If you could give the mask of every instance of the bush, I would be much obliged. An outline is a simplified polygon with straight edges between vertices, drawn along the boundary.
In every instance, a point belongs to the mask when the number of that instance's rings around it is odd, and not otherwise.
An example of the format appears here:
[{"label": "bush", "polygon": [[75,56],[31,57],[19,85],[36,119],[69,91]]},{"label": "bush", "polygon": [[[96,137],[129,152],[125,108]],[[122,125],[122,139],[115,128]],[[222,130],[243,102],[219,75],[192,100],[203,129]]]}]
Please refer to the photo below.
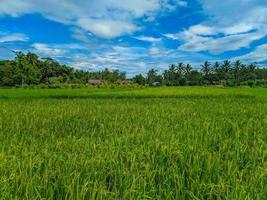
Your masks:
[{"label": "bush", "polygon": [[235,82],[231,80],[228,80],[225,82],[225,86],[232,87],[234,87],[235,86]]},{"label": "bush", "polygon": [[256,80],[255,86],[256,85],[258,87],[267,87],[267,80],[261,79],[263,80]]},{"label": "bush", "polygon": [[247,82],[248,86],[253,87],[255,87],[255,81],[250,80],[248,81]]},{"label": "bush", "polygon": [[181,78],[179,81],[179,85],[182,86],[188,85],[187,84],[187,79],[185,78]]}]

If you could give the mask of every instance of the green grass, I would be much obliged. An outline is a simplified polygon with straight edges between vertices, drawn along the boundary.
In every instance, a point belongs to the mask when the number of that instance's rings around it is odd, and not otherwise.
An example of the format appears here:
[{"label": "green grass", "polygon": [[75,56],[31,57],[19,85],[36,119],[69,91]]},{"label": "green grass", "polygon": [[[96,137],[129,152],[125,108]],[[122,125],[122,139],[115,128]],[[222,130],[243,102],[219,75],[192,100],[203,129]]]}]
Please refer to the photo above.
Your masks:
[{"label": "green grass", "polygon": [[183,88],[151,88],[130,90],[124,89],[119,90],[95,89],[59,90],[0,89],[0,199],[187,199],[267,199],[267,89],[194,87]]}]

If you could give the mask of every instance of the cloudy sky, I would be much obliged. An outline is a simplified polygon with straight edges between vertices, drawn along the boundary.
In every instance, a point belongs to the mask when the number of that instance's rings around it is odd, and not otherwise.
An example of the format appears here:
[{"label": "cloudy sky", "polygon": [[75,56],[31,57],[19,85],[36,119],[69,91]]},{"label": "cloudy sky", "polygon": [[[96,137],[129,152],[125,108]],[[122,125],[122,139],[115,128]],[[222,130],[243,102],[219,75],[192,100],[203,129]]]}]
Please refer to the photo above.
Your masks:
[{"label": "cloudy sky", "polygon": [[0,0],[0,59],[12,58],[13,54],[4,47],[16,50],[31,51],[36,53],[43,57],[49,56],[78,69],[97,70],[105,68],[118,69],[127,72],[129,76],[139,73],[143,73],[152,67],[162,70],[167,68],[170,63],[189,62],[197,68],[202,61],[207,60],[211,61],[229,59],[233,60],[240,59],[244,62],[256,62],[260,64],[267,64],[267,0],[187,0],[66,0]]}]

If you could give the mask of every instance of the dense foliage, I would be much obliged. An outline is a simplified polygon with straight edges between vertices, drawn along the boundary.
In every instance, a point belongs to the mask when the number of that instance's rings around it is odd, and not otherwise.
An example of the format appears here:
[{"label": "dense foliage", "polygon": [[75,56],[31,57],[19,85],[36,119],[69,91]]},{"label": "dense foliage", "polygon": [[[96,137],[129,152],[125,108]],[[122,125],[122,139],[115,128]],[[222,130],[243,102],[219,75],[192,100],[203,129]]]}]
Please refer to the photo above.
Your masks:
[{"label": "dense foliage", "polygon": [[62,65],[56,61],[50,58],[39,59],[36,54],[30,53],[25,54],[19,51],[16,55],[15,60],[0,61],[0,85],[5,86],[25,85],[44,84],[67,83],[87,83],[91,79],[98,79],[111,82],[114,82],[118,80],[125,80],[125,73],[117,70],[110,71],[106,68],[104,71],[94,72],[87,72],[80,70],[76,70],[72,68],[65,65]]},{"label": "dense foliage", "polygon": [[[227,60],[222,63],[215,62],[213,65],[207,61],[201,66],[201,70],[194,70],[190,64],[179,63],[176,65],[173,64],[160,75],[157,70],[153,69],[149,70],[146,76],[139,74],[132,78],[133,82],[142,85],[148,85],[152,86],[159,85],[173,86],[198,85],[216,85],[237,86],[241,85],[258,86],[267,86],[267,68],[260,68],[254,63],[246,65],[242,63],[238,60],[232,63]],[[0,86],[15,86],[28,85],[72,83],[85,84],[89,82],[89,80],[99,80],[113,83],[126,80],[126,73],[118,70],[111,70],[106,69],[102,71],[95,72],[91,72],[79,70],[61,64],[55,60],[50,58],[44,58],[40,59],[36,54],[30,52],[26,54],[18,52],[14,60],[10,60],[0,61]]]},{"label": "dense foliage", "polygon": [[86,199],[158,199],[162,200],[175,199],[232,200],[266,199],[267,193],[267,176],[266,172],[267,144],[266,132],[267,128],[267,88],[257,88],[172,87],[165,88],[149,88],[129,90],[84,89],[70,90],[57,89],[53,90],[0,89],[0,199]]},{"label": "dense foliage", "polygon": [[176,65],[172,65],[160,75],[157,70],[153,69],[149,70],[145,78],[141,73],[133,78],[134,82],[144,85],[147,84],[152,86],[153,85],[181,86],[188,85],[217,85],[236,86],[243,85],[256,86],[254,85],[263,86],[267,86],[267,68],[262,67],[262,68],[259,67],[254,63],[247,65],[243,64],[238,60],[232,63],[227,60],[222,63],[216,62],[213,65],[207,61],[201,66],[201,71],[193,70],[193,67],[189,64],[179,63]]}]

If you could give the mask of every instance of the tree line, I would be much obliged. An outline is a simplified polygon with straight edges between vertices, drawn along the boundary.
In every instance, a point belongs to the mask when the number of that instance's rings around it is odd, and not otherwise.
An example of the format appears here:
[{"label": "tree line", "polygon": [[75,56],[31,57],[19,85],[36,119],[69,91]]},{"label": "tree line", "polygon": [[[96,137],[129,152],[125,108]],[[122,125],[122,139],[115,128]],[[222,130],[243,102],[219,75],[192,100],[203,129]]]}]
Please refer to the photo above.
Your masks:
[{"label": "tree line", "polygon": [[247,64],[243,64],[239,59],[234,62],[230,62],[229,60],[225,60],[225,61],[221,63],[217,62],[213,63],[206,61],[202,64],[200,70],[194,70],[190,64],[179,63],[170,65],[169,68],[162,73],[158,73],[158,71],[154,69],[150,69],[145,77],[141,74],[134,76],[133,78],[134,82],[142,85],[146,85],[146,84],[151,86],[155,85],[178,86],[182,86],[189,85],[193,86],[202,85],[214,85],[237,86],[243,85],[256,86],[267,86],[267,68],[257,66],[256,63]]},{"label": "tree line", "polygon": [[[267,68],[257,66],[255,63],[248,64],[244,64],[239,60],[232,62],[228,60],[221,63],[217,62],[213,63],[206,61],[202,64],[200,70],[193,69],[193,67],[189,64],[180,63],[170,65],[169,68],[161,73],[154,69],[150,69],[146,75],[139,74],[135,76],[130,80],[140,85],[148,85],[153,86],[157,85],[176,86],[182,86],[189,85],[193,86],[202,85],[221,85],[232,86],[247,85],[251,86],[255,85],[260,86],[267,86]],[[95,72],[91,72],[79,70],[61,64],[55,60],[50,58],[40,58],[35,54],[30,52],[26,54],[22,52],[16,52],[16,56],[14,60],[4,60],[0,61],[0,86],[13,86],[28,85],[49,84],[72,83],[85,84],[94,79],[112,83],[126,80],[126,73],[118,70],[110,70],[106,69],[102,71]]]},{"label": "tree line", "polygon": [[97,72],[89,72],[75,69],[61,64],[55,60],[50,58],[40,58],[35,54],[30,52],[26,54],[21,52],[17,52],[14,60],[4,60],[0,61],[0,86],[9,86],[30,85],[47,84],[70,83],[79,83],[83,84],[88,83],[89,80],[94,79],[102,80],[110,82],[114,82],[118,80],[126,80],[126,73],[115,70],[111,71],[107,69]]}]

